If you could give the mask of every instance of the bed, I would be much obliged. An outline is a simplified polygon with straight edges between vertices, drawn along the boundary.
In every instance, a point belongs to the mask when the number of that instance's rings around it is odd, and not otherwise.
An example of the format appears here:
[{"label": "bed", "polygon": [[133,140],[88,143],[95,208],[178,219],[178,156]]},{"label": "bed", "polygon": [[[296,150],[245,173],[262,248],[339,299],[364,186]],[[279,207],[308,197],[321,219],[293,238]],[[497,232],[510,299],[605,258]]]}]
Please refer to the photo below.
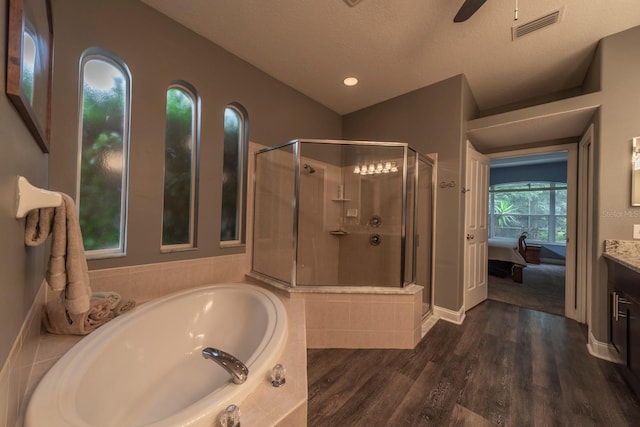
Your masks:
[{"label": "bed", "polygon": [[488,250],[489,274],[500,277],[511,277],[516,283],[522,283],[523,277],[523,269],[528,264],[521,253],[522,238],[520,241],[515,239],[488,239]]}]

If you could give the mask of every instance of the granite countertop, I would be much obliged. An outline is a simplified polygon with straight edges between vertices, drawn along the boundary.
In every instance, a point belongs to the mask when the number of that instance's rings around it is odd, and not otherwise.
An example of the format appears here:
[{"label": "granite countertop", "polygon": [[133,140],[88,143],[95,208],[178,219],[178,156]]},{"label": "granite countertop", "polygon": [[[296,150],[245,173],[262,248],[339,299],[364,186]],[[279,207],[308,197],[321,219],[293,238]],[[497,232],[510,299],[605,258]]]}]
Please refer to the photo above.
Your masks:
[{"label": "granite countertop", "polygon": [[605,247],[603,255],[607,258],[619,263],[639,273],[640,273],[640,241],[614,240],[605,240]]}]

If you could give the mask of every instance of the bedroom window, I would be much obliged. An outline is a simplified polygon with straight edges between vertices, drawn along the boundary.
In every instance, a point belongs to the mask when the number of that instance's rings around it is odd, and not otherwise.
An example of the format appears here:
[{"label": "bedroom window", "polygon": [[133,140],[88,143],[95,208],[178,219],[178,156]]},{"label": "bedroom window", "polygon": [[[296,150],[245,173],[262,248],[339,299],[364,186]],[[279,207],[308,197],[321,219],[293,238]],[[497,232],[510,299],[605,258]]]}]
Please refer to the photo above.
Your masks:
[{"label": "bedroom window", "polygon": [[220,237],[222,246],[230,246],[242,244],[244,240],[244,199],[246,192],[246,186],[245,182],[247,151],[246,122],[246,114],[241,106],[234,104],[225,107],[224,118],[224,153],[223,162],[221,232]]},{"label": "bedroom window", "polygon": [[80,76],[81,89],[80,108],[80,139],[78,208],[85,249],[89,258],[124,255],[126,248],[125,242],[126,228],[130,100],[131,77],[125,64],[117,56],[92,50],[86,52],[81,59]]},{"label": "bedroom window", "polygon": [[489,238],[518,238],[522,232],[527,232],[527,241],[546,243],[566,244],[566,229],[567,187],[565,183],[538,182],[528,182],[524,183],[510,183],[491,186],[489,192],[489,211],[490,225]]},{"label": "bedroom window", "polygon": [[167,91],[166,102],[164,185],[162,244],[162,249],[169,251],[178,249],[193,248],[195,244],[195,221],[197,185],[198,125],[198,100],[195,90],[185,83],[170,85]]}]

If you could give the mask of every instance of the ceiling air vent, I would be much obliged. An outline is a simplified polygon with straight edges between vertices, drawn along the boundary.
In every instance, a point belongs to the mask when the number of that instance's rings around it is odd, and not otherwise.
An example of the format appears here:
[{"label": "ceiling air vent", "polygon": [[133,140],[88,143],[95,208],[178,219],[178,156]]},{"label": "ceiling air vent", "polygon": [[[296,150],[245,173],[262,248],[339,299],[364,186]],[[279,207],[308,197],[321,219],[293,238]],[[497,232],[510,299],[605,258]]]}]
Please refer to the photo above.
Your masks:
[{"label": "ceiling air vent", "polygon": [[344,1],[348,6],[353,7],[360,3],[363,0],[344,0]]},{"label": "ceiling air vent", "polygon": [[519,38],[536,31],[546,27],[554,24],[560,21],[562,15],[561,10],[557,10],[544,16],[524,24],[517,26],[512,27],[512,40],[514,41]]}]

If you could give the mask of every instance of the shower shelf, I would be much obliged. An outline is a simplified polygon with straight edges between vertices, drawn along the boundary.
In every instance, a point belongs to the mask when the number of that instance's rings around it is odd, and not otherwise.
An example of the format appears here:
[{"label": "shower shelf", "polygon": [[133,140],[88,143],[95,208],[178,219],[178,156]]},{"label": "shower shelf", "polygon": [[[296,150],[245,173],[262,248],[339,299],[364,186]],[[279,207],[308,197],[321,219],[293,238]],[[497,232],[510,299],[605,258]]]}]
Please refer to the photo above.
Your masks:
[{"label": "shower shelf", "polygon": [[350,234],[346,231],[344,230],[331,230],[330,233],[331,235],[340,236],[346,235]]},{"label": "shower shelf", "polygon": [[350,201],[353,199],[341,198],[334,198],[336,199],[332,199],[332,201],[339,202],[345,202]]}]

